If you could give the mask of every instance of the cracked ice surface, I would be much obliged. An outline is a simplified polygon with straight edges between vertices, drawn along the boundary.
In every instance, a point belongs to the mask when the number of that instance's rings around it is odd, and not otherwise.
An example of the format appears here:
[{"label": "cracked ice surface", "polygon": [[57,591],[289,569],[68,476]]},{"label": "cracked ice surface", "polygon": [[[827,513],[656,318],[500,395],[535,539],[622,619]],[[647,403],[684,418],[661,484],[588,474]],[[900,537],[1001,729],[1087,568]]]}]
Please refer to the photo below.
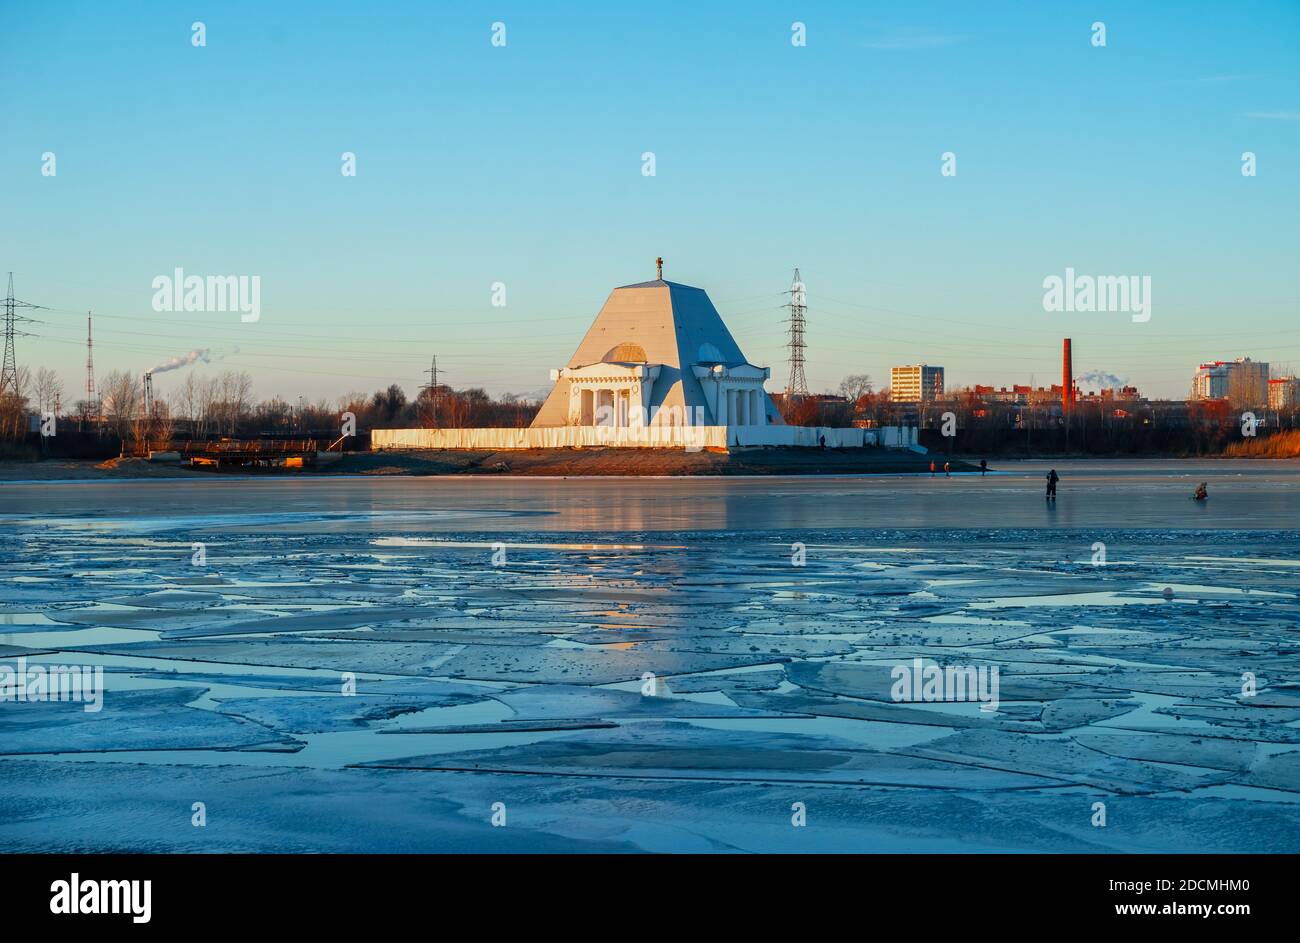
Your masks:
[{"label": "cracked ice surface", "polygon": [[[1,486],[0,664],[102,666],[104,710],[90,714],[79,703],[0,701],[0,846],[15,850],[691,850],[1300,851],[1300,545],[1296,471],[1250,480],[1251,510],[1232,518],[1196,517],[1182,529],[1044,521],[1039,507],[994,526],[936,528],[926,514],[904,526],[879,517],[882,501],[929,482],[652,482],[653,503],[626,481],[254,481],[244,493],[228,481],[57,486],[40,493]],[[969,701],[896,701],[893,670],[916,661],[999,669],[997,711]],[[1157,490],[1165,479],[1153,472],[1111,485],[1122,506],[1127,488]],[[193,829],[189,808],[206,802],[210,825]],[[791,804],[804,803],[808,826],[791,826]],[[507,828],[489,824],[496,802],[508,808]],[[191,565],[192,543],[206,544],[206,566]],[[1107,544],[1107,564],[1091,564],[1095,541]],[[1092,825],[1096,802],[1106,805],[1106,827]]]}]

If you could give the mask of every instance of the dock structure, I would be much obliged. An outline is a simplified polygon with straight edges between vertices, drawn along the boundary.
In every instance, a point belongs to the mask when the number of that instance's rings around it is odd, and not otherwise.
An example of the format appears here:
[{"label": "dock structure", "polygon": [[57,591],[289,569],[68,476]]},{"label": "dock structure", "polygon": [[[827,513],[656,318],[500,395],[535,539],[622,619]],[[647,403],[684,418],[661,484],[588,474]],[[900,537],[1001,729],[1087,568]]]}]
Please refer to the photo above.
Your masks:
[{"label": "dock structure", "polygon": [[224,467],[269,468],[300,468],[316,466],[321,444],[316,439],[220,439],[222,440],[183,443],[178,450],[182,462],[194,467],[207,467],[219,469]]}]

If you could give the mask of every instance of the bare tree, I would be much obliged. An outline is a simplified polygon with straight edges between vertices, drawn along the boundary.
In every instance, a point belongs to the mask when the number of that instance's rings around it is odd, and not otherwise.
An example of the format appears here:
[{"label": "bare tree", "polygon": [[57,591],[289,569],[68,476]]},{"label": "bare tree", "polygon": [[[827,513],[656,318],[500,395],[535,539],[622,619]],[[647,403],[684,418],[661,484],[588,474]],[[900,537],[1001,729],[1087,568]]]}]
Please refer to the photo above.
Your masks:
[{"label": "bare tree", "polygon": [[174,431],[175,423],[171,409],[165,402],[155,400],[153,413],[149,418],[149,434],[148,448],[156,450],[168,450],[171,446],[171,441]]},{"label": "bare tree", "polygon": [[37,411],[43,414],[47,412],[53,413],[63,394],[63,383],[54,371],[45,367],[40,367],[34,375],[33,392],[35,397]]},{"label": "bare tree", "polygon": [[17,391],[27,388],[27,375],[26,368],[18,366],[16,389],[7,387],[0,391],[0,436],[6,439],[13,440],[21,439],[27,431],[28,398]]},{"label": "bare tree", "polygon": [[358,429],[373,428],[373,420],[376,410],[372,399],[364,393],[358,392],[351,392],[339,399],[337,409],[335,413],[334,425],[341,421],[338,417],[345,413],[351,413],[355,417]]},{"label": "bare tree", "polygon": [[252,380],[246,372],[226,371],[215,379],[213,392],[214,400],[208,412],[215,412],[215,423],[223,434],[230,436],[236,435],[242,422],[248,413],[252,392]]},{"label": "bare tree", "polygon": [[256,404],[251,413],[259,431],[281,434],[291,432],[293,424],[293,407],[283,399],[277,396]]},{"label": "bare tree", "polygon": [[855,404],[865,395],[872,393],[873,385],[870,375],[866,374],[847,375],[841,382],[839,388],[839,394],[845,397],[851,404]]},{"label": "bare tree", "polygon": [[134,373],[120,370],[116,370],[109,373],[100,384],[103,400],[104,413],[117,436],[124,442],[131,436],[133,422],[139,417],[141,402],[141,390],[139,381]]},{"label": "bare tree", "polygon": [[184,381],[171,397],[171,413],[174,419],[183,419],[189,424],[191,433],[195,431],[199,417],[199,413],[202,381],[198,378],[194,372],[188,372]]},{"label": "bare tree", "polygon": [[438,424],[439,419],[438,400],[436,393],[426,388],[420,392],[414,404],[415,419],[418,426],[426,428],[435,428]]},{"label": "bare tree", "polygon": [[196,421],[198,425],[197,435],[205,436],[215,427],[219,417],[216,408],[218,396],[219,380],[216,376],[205,379],[196,382]]}]

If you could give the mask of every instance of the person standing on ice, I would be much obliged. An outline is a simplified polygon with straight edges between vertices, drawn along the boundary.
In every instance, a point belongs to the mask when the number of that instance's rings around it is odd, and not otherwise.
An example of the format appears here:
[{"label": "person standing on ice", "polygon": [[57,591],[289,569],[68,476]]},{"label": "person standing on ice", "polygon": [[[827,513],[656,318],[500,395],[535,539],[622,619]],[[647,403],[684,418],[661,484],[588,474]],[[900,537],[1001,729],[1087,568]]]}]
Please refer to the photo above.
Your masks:
[{"label": "person standing on ice", "polygon": [[936,467],[934,460],[933,459],[930,463],[930,472],[933,479],[934,475],[935,477]]},{"label": "person standing on ice", "polygon": [[945,477],[950,477],[950,462],[946,460],[944,464]]},{"label": "person standing on ice", "polygon": [[980,464],[981,474],[982,478],[986,474],[988,466],[987,460],[982,458]]},{"label": "person standing on ice", "polygon": [[1054,468],[1049,471],[1046,477],[1047,484],[1046,489],[1046,498],[1049,500],[1056,500],[1057,483],[1061,479]]}]

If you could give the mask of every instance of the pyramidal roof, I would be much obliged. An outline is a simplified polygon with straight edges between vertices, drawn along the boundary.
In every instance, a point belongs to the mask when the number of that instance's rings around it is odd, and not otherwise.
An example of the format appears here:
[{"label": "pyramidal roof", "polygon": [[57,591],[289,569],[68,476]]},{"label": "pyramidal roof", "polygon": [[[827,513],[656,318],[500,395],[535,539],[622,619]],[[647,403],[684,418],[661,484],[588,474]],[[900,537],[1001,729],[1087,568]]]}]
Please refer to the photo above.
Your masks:
[{"label": "pyramidal roof", "polygon": [[[703,289],[658,279],[614,288],[566,366],[571,369],[603,362],[657,364],[661,367],[647,406],[652,414],[661,408],[685,408],[691,416],[696,408],[705,409],[706,421],[709,416],[704,392],[692,369],[696,365],[722,364],[728,367],[744,365],[748,361]],[[533,427],[566,426],[570,381],[561,376],[532,423]],[[770,398],[764,397],[770,422],[782,421]]]}]

